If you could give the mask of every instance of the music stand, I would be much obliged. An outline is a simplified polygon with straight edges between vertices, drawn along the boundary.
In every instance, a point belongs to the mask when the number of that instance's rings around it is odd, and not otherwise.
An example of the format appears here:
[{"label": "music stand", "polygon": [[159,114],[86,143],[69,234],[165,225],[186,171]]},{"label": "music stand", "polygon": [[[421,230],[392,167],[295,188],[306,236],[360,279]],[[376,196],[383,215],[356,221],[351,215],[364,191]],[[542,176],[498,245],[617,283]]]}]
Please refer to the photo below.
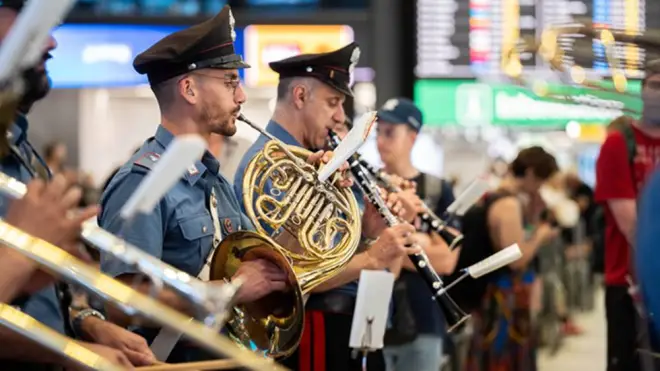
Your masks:
[{"label": "music stand", "polygon": [[385,332],[388,321],[388,317],[394,281],[394,275],[386,271],[380,271],[362,270],[360,276],[356,304],[353,319],[349,344],[356,355],[359,351],[362,355],[362,369],[366,371],[367,353],[383,348],[383,344]]}]

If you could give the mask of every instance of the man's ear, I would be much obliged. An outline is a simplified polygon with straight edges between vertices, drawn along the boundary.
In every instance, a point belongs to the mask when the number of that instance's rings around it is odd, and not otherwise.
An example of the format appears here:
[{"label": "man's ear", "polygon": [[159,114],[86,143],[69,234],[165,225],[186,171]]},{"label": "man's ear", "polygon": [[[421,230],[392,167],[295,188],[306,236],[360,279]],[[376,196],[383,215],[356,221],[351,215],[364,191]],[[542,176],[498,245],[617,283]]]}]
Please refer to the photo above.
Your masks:
[{"label": "man's ear", "polygon": [[298,109],[302,109],[304,105],[308,93],[307,88],[305,85],[301,84],[296,84],[293,88],[292,90],[291,97],[293,103]]},{"label": "man's ear", "polygon": [[198,100],[198,96],[199,96],[196,82],[192,76],[186,76],[179,81],[178,88],[178,92],[183,98],[186,101],[190,104],[196,104]]}]

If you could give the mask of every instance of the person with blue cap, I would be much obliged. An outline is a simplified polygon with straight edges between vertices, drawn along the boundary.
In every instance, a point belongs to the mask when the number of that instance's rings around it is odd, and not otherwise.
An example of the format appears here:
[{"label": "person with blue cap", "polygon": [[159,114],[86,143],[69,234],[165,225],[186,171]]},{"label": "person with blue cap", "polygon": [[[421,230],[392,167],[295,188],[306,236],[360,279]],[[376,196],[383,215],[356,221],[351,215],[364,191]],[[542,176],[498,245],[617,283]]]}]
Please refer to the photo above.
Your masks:
[{"label": "person with blue cap", "polygon": [[[387,331],[384,353],[388,371],[413,369],[423,371],[435,371],[441,367],[443,352],[443,338],[446,334],[446,324],[438,305],[429,294],[429,290],[425,282],[410,262],[404,259],[403,269],[395,286],[393,301],[395,311],[407,313],[403,316],[398,315],[394,318],[412,318],[410,322],[394,322],[392,327]],[[413,166],[411,156],[413,147],[423,124],[423,115],[420,109],[409,99],[401,97],[389,99],[378,111],[377,146],[386,173],[393,175],[403,180],[402,184],[411,184],[416,186],[403,191],[413,191],[431,207],[437,215],[442,215],[446,209],[454,200],[453,190],[449,183],[439,178],[421,172]],[[436,234],[428,233],[420,233],[420,240],[435,271],[442,275],[452,274],[457,262],[459,249],[450,251],[446,243]]]},{"label": "person with blue cap", "polygon": [[[305,306],[305,326],[300,345],[294,353],[281,361],[284,366],[293,370],[305,371],[340,370],[363,370],[361,359],[353,354],[349,341],[357,293],[357,280],[362,270],[380,270],[389,269],[397,275],[403,258],[408,254],[418,252],[417,248],[407,248],[414,243],[414,227],[406,223],[387,229],[383,219],[374,207],[367,203],[362,218],[362,244],[343,270],[314,289]],[[352,96],[350,77],[359,59],[360,49],[355,42],[338,49],[327,53],[300,55],[270,63],[270,68],[279,74],[276,106],[271,120],[266,127],[266,131],[286,144],[313,150],[327,148],[328,133],[346,120],[343,104],[347,96]],[[234,187],[238,200],[243,200],[243,181],[245,170],[252,158],[263,149],[269,138],[262,134],[248,150],[242,159],[235,175]],[[412,214],[404,206],[409,204],[392,195],[388,199],[392,211],[406,219]],[[369,354],[366,366],[369,371],[384,370],[383,352],[377,351]],[[357,193],[356,198],[362,202],[362,195]]]}]

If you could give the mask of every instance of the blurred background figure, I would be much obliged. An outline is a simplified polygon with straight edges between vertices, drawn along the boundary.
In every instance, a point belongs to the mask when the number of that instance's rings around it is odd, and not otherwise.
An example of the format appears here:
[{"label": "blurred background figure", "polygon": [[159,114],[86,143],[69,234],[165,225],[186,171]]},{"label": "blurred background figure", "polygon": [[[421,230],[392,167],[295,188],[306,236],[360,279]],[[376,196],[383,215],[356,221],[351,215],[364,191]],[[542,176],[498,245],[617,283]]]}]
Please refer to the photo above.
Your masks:
[{"label": "blurred background figure", "polygon": [[56,141],[50,143],[46,145],[43,151],[45,157],[44,159],[48,167],[53,175],[60,173],[64,171],[67,160],[67,146],[62,142]]}]

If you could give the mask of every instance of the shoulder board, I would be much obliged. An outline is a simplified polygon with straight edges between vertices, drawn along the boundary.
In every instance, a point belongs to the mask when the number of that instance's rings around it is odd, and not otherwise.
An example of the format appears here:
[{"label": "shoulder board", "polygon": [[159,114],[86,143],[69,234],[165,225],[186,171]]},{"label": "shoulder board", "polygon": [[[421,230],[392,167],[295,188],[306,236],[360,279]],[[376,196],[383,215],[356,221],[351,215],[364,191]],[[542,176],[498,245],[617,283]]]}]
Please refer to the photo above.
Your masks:
[{"label": "shoulder board", "polygon": [[134,165],[136,165],[146,169],[151,170],[159,159],[160,158],[160,154],[153,152],[146,152],[134,161]]}]

